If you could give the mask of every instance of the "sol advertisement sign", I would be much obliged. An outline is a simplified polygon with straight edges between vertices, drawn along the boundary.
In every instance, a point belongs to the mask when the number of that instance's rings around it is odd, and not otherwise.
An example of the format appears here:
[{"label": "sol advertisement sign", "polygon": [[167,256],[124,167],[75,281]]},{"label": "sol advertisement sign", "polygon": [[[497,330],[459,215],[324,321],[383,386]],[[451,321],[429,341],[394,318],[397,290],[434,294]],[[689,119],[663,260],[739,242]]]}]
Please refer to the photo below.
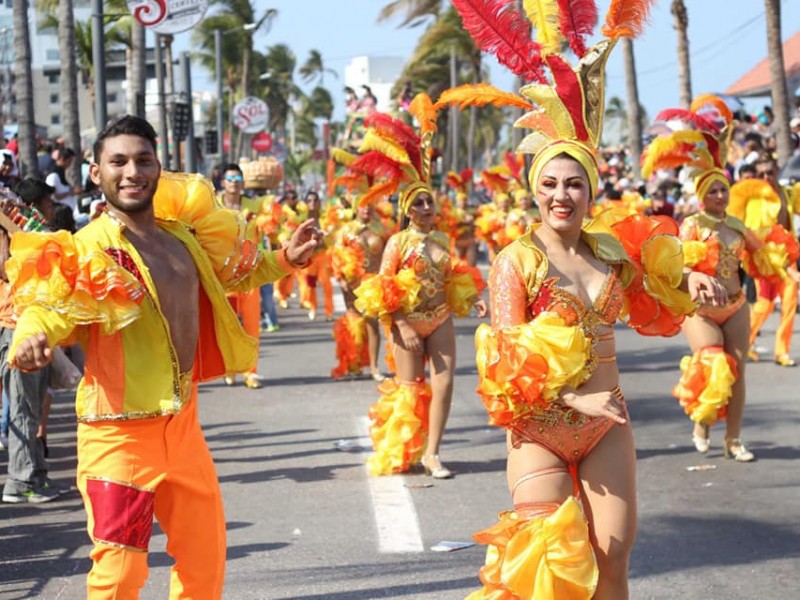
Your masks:
[{"label": "sol advertisement sign", "polygon": [[126,4],[134,18],[147,28],[159,34],[170,35],[179,33],[190,29],[201,21],[208,7],[208,0],[127,0]]},{"label": "sol advertisement sign", "polygon": [[269,110],[267,104],[263,101],[255,97],[249,96],[243,99],[234,106],[232,117],[233,124],[244,133],[253,134],[263,131],[267,126],[269,122]]}]

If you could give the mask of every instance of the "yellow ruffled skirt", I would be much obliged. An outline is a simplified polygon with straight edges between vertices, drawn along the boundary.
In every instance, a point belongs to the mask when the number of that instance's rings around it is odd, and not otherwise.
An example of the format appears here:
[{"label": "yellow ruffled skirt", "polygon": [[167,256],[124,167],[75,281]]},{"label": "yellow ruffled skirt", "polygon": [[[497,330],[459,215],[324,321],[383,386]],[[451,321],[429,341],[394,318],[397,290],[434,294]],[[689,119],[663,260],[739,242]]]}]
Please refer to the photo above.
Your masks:
[{"label": "yellow ruffled skirt", "polygon": [[384,381],[378,388],[381,395],[377,402],[370,407],[369,414],[371,421],[370,433],[375,453],[366,460],[371,475],[386,475],[404,472],[420,461],[427,441],[429,407],[431,399],[430,386],[424,381],[412,383],[401,383],[396,378]]},{"label": "yellow ruffled skirt", "polygon": [[594,595],[598,579],[598,567],[590,541],[587,521],[576,498],[571,496],[549,515],[530,518],[521,511],[506,511],[499,514],[497,524],[473,535],[476,541],[488,545],[485,565],[481,569],[479,575],[484,587],[468,595],[466,600],[588,600]]}]

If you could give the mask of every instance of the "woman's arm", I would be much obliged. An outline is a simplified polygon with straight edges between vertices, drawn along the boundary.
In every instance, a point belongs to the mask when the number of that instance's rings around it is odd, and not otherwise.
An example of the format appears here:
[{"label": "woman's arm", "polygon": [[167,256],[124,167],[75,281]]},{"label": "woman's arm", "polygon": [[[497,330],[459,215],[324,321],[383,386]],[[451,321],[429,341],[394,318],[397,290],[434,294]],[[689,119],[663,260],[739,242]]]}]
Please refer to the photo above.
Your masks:
[{"label": "woman's arm", "polygon": [[528,296],[526,283],[510,256],[504,254],[497,257],[490,270],[489,277],[489,285],[491,324],[494,329],[500,329],[525,323],[527,319],[527,310]]}]

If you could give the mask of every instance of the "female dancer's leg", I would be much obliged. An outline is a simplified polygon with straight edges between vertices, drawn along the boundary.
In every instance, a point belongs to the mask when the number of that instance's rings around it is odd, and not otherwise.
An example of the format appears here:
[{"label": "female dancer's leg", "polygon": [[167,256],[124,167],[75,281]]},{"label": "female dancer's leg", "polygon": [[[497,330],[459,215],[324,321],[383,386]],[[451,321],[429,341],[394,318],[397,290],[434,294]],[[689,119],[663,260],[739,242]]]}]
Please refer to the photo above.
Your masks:
[{"label": "female dancer's leg", "polygon": [[628,600],[628,568],[631,551],[635,540],[637,514],[636,505],[635,448],[630,423],[614,426],[580,464],[579,471],[583,501],[590,528],[590,537],[595,551],[599,572],[598,584],[593,600]]},{"label": "female dancer's leg", "polygon": [[745,400],[745,369],[747,358],[747,351],[749,347],[750,313],[748,306],[745,304],[721,326],[724,337],[724,350],[735,359],[738,370],[738,378],[732,389],[732,394],[727,407],[726,426],[726,440],[736,439],[740,437]]},{"label": "female dancer's leg", "polygon": [[455,363],[455,336],[453,320],[451,316],[446,320],[424,341],[426,355],[430,358],[431,382],[432,397],[429,416],[429,435],[425,455],[430,456],[438,455],[442,437],[449,414],[452,401],[453,382]]}]

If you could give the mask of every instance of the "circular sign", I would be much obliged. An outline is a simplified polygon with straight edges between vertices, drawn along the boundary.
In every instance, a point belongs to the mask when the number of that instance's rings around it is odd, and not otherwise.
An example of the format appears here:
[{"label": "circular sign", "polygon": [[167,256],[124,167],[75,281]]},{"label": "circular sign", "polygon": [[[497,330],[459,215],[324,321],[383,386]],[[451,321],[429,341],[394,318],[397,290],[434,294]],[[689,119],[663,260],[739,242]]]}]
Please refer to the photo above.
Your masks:
[{"label": "circular sign", "polygon": [[131,13],[142,25],[156,33],[167,35],[177,34],[192,28],[201,21],[208,7],[209,0],[127,0],[127,5]]},{"label": "circular sign", "polygon": [[267,104],[263,101],[255,97],[248,96],[236,104],[233,109],[232,120],[234,125],[244,133],[253,134],[261,132],[267,127],[269,120],[269,110]]},{"label": "circular sign", "polygon": [[254,135],[251,141],[251,146],[255,151],[263,153],[269,152],[273,144],[273,137],[267,132],[262,131]]}]

